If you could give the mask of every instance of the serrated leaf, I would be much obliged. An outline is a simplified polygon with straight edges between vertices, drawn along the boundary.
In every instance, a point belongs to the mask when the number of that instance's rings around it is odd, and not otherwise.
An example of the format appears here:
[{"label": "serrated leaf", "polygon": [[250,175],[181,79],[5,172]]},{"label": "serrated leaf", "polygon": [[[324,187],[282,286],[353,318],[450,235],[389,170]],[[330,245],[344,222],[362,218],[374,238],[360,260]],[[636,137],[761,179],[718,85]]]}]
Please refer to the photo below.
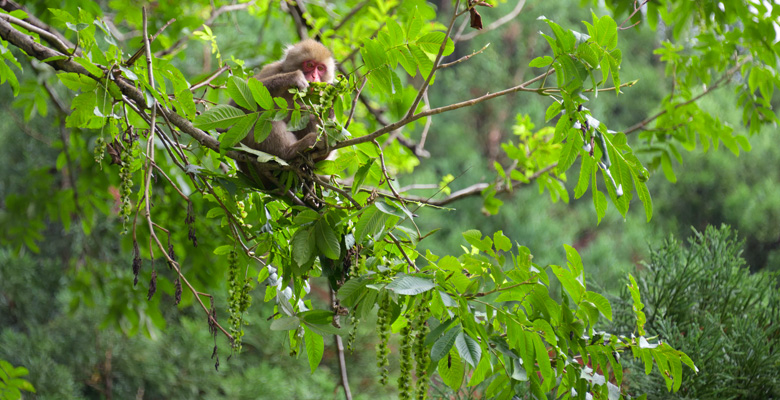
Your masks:
[{"label": "serrated leaf", "polygon": [[444,358],[439,361],[437,370],[442,379],[442,381],[455,391],[459,390],[462,383],[465,368],[463,363],[457,353],[454,352],[449,355],[449,358]]},{"label": "serrated leaf", "polygon": [[589,291],[585,293],[585,299],[590,302],[594,304],[601,314],[605,316],[608,320],[612,321],[612,309],[610,304],[608,300],[603,296],[597,293]]},{"label": "serrated leaf", "polygon": [[316,248],[316,241],[312,228],[299,228],[295,233],[291,239],[292,253],[293,258],[297,264],[302,266],[305,265],[314,257]]},{"label": "serrated leaf", "polygon": [[297,329],[300,324],[300,319],[294,315],[290,317],[283,317],[275,320],[271,323],[270,328],[272,330],[279,331],[286,330],[290,330]]},{"label": "serrated leaf", "polygon": [[434,288],[435,285],[433,280],[415,276],[400,274],[391,283],[387,285],[386,289],[390,290],[402,295],[414,295],[425,292]]},{"label": "serrated leaf", "polygon": [[574,164],[582,146],[583,146],[583,140],[580,134],[573,134],[575,135],[570,135],[560,154],[558,161],[557,172],[559,175],[564,173]]},{"label": "serrated leaf", "polygon": [[431,362],[436,362],[441,359],[445,357],[453,346],[458,335],[461,331],[461,326],[456,326],[451,329],[443,334],[433,345],[431,351]]},{"label": "serrated leaf", "polygon": [[305,311],[297,314],[298,317],[304,322],[308,324],[314,324],[319,325],[328,324],[332,323],[334,314],[333,311],[326,310],[322,310],[314,309],[316,310]]},{"label": "serrated leaf", "polygon": [[363,279],[350,279],[343,285],[338,289],[337,296],[340,301],[349,307],[353,306],[363,293],[367,284],[369,283],[369,280]]},{"label": "serrated leaf", "polygon": [[270,133],[272,129],[273,125],[271,121],[261,116],[255,126],[255,129],[253,135],[254,139],[256,143],[261,143],[267,138]]},{"label": "serrated leaf", "polygon": [[228,80],[227,85],[227,90],[230,97],[237,105],[246,109],[253,111],[257,111],[257,104],[254,99],[253,94],[247,82],[246,81],[235,76],[231,76]]},{"label": "serrated leaf", "polygon": [[595,161],[588,155],[584,155],[581,157],[580,168],[580,172],[577,184],[574,191],[575,199],[577,199],[583,196],[587,190],[589,186],[590,178]]},{"label": "serrated leaf", "polygon": [[[441,46],[445,39],[445,33],[443,32],[433,31],[435,32],[430,32],[417,39],[416,44],[421,47],[424,52],[431,54],[438,54]],[[454,44],[450,38],[446,37],[447,42],[442,56],[449,56],[454,50]]]},{"label": "serrated leaf", "polygon": [[248,82],[248,86],[255,102],[260,105],[263,109],[268,110],[274,108],[274,101],[270,93],[266,87],[261,82],[254,78],[250,78]]},{"label": "serrated leaf", "polygon": [[325,257],[335,260],[339,259],[341,250],[338,236],[336,234],[328,223],[326,218],[322,218],[315,224],[314,228],[317,247]]},{"label": "serrated leaf", "polygon": [[555,382],[555,377],[552,368],[551,369],[550,357],[546,348],[539,335],[535,332],[531,332],[527,335],[532,338],[535,354],[535,358],[543,379],[546,382]]},{"label": "serrated leaf", "polygon": [[535,68],[539,68],[546,67],[552,64],[553,59],[549,56],[544,56],[542,57],[537,57],[532,60],[529,64],[529,66]]},{"label": "serrated leaf", "polygon": [[478,343],[473,339],[462,331],[457,336],[454,344],[461,358],[475,368],[481,359],[481,349]]},{"label": "serrated leaf", "polygon": [[69,89],[76,91],[89,91],[94,90],[97,86],[97,82],[87,76],[74,73],[60,73],[56,75],[62,83]]},{"label": "serrated leaf", "polygon": [[572,275],[572,272],[557,265],[550,265],[551,269],[566,290],[572,298],[575,303],[579,303],[585,291],[585,289],[581,283]]},{"label": "serrated leaf", "polygon": [[388,215],[379,211],[375,205],[373,205],[365,209],[355,226],[355,238],[358,244],[362,244],[367,235],[373,237],[383,229],[388,218]]},{"label": "serrated leaf", "polygon": [[322,359],[324,352],[324,341],[323,337],[313,331],[308,327],[304,325],[304,336],[306,352],[310,368],[312,374],[316,370]]},{"label": "serrated leaf", "polygon": [[235,125],[226,132],[220,136],[220,147],[224,149],[234,146],[246,137],[249,132],[254,126],[257,121],[259,115],[255,113],[247,114],[240,118],[235,124]]},{"label": "serrated leaf", "polygon": [[203,130],[210,130],[220,128],[228,128],[240,120],[245,114],[241,109],[227,105],[218,105],[209,109],[194,119],[193,124],[197,127]]}]

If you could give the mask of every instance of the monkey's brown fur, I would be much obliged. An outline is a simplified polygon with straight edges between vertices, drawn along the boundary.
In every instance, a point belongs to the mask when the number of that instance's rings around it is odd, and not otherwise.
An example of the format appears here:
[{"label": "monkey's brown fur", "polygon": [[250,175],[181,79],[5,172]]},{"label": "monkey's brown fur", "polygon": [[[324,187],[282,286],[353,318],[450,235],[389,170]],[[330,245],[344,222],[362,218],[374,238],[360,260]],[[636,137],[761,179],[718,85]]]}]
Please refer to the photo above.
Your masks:
[{"label": "monkey's brown fur", "polygon": [[[293,95],[287,90],[292,87],[296,87],[300,90],[306,90],[309,84],[303,70],[304,63],[311,61],[324,65],[326,70],[322,75],[320,81],[332,84],[334,78],[335,64],[331,53],[325,46],[311,39],[307,39],[292,46],[287,49],[282,59],[267,65],[255,76],[269,91],[272,96],[285,98],[290,105],[293,101]],[[313,117],[305,128],[291,133],[287,128],[289,116],[284,121],[272,121],[272,129],[268,136],[263,142],[257,143],[254,139],[254,133],[250,132],[242,142],[250,147],[276,156],[286,161],[293,159],[301,152],[315,145],[318,134],[318,125]]]}]

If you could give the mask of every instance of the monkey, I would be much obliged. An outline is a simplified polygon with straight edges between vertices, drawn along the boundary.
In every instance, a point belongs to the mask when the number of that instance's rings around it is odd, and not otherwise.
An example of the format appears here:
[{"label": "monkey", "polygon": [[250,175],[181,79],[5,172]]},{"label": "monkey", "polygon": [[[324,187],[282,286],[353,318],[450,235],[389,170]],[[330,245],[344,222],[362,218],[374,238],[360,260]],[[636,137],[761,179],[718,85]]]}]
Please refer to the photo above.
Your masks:
[{"label": "monkey", "polygon": [[[333,83],[335,71],[335,64],[331,52],[323,44],[311,39],[306,39],[288,48],[281,59],[265,66],[255,76],[269,91],[272,96],[284,98],[288,104],[293,104],[293,96],[288,89],[296,88],[304,92],[309,86],[309,82],[318,82]],[[249,147],[274,155],[285,161],[289,161],[295,158],[305,150],[314,146],[317,142],[319,126],[313,117],[305,128],[293,132],[289,131],[287,126],[290,120],[289,116],[281,121],[272,121],[272,128],[267,138],[258,144],[254,139],[254,130],[250,132],[242,142]]]}]

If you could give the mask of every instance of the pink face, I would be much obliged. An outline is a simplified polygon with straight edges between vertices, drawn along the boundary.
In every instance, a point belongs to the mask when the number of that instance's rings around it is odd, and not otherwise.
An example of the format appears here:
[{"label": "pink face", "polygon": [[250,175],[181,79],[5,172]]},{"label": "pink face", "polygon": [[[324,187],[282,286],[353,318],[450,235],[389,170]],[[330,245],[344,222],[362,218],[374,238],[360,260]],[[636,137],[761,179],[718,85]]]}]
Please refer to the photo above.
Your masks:
[{"label": "pink face", "polygon": [[303,62],[303,71],[306,79],[310,82],[322,82],[323,78],[327,71],[326,65],[313,60],[308,60]]}]

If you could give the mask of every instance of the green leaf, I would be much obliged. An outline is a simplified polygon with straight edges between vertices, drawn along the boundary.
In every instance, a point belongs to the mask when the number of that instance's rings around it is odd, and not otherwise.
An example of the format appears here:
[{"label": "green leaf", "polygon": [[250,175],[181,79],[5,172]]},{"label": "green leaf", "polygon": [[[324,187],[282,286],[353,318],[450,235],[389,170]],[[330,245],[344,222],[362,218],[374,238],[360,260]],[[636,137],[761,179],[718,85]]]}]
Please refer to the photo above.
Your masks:
[{"label": "green leaf", "polygon": [[527,334],[532,338],[535,354],[535,358],[543,379],[546,383],[545,386],[550,385],[555,382],[555,377],[551,366],[550,357],[546,348],[539,335],[533,331]]},{"label": "green leaf", "polygon": [[254,134],[253,134],[255,142],[260,143],[266,139],[270,133],[272,129],[272,123],[269,119],[265,118],[268,115],[264,112],[259,119],[255,127]]},{"label": "green leaf", "polygon": [[246,81],[235,76],[231,76],[228,80],[227,85],[227,91],[232,100],[239,106],[252,111],[257,111],[257,104],[254,99],[254,95]]},{"label": "green leaf", "polygon": [[458,325],[446,332],[433,344],[431,352],[431,361],[436,362],[441,359],[445,357],[453,346],[456,340],[458,335],[461,331],[461,327]]},{"label": "green leaf", "polygon": [[312,375],[321,362],[324,352],[324,342],[323,337],[316,333],[306,326],[304,326],[304,337],[307,356]]},{"label": "green leaf", "polygon": [[585,289],[581,283],[572,275],[572,272],[557,265],[550,265],[551,269],[566,290],[572,298],[575,303],[579,303],[585,291]]},{"label": "green leaf", "polygon": [[193,122],[195,126],[203,130],[210,130],[220,128],[227,128],[238,122],[238,121],[246,115],[241,109],[227,105],[217,105],[207,110],[202,114],[196,117]]},{"label": "green leaf", "polygon": [[561,152],[558,160],[557,173],[562,174],[568,170],[574,163],[580,151],[580,149],[583,145],[583,140],[581,134],[569,135],[568,139]]},{"label": "green leaf", "polygon": [[632,171],[634,181],[638,196],[643,205],[646,214],[647,222],[651,220],[653,212],[653,208],[652,199],[649,191],[645,181],[642,181],[636,173]]},{"label": "green leaf", "polygon": [[529,64],[529,66],[535,68],[539,68],[546,67],[552,64],[553,59],[549,56],[544,56],[542,57],[537,57],[532,60]]},{"label": "green leaf", "polygon": [[402,295],[416,295],[425,292],[434,288],[435,284],[433,280],[420,277],[402,274],[399,274],[393,281],[386,286],[386,289],[391,290]]},{"label": "green leaf", "polygon": [[374,204],[364,210],[361,216],[355,226],[355,238],[358,244],[362,244],[367,235],[373,237],[383,229],[388,218],[387,214],[380,212]]},{"label": "green leaf", "polygon": [[482,382],[493,373],[492,365],[490,361],[490,357],[485,357],[481,359],[481,360],[473,372],[472,371],[471,377],[467,385],[469,386],[473,386],[477,385]]},{"label": "green leaf", "polygon": [[492,250],[492,240],[488,237],[482,238],[482,233],[478,230],[469,230],[462,233],[467,242],[473,246],[477,249],[484,252],[488,252]]},{"label": "green leaf", "polygon": [[330,324],[333,320],[334,312],[327,310],[319,310],[315,309],[298,313],[297,316],[301,319],[306,323],[319,325]]},{"label": "green leaf", "polygon": [[366,279],[354,278],[348,281],[338,289],[337,296],[340,301],[349,307],[354,306],[357,301],[366,289],[366,286],[370,281]]},{"label": "green leaf", "polygon": [[[438,54],[442,44],[445,39],[445,33],[443,32],[434,31],[426,34],[419,38],[416,42],[426,53],[433,54]],[[451,39],[447,37],[447,42],[442,56],[449,56],[454,50],[454,44]]]},{"label": "green leaf", "polygon": [[259,116],[256,112],[251,114],[247,114],[237,120],[234,126],[220,136],[220,148],[226,149],[234,146],[246,137],[257,121]]},{"label": "green leaf", "polygon": [[590,302],[594,304],[601,314],[605,316],[608,320],[612,321],[612,309],[610,304],[608,300],[603,296],[599,294],[594,292],[589,291],[585,293],[585,299]]},{"label": "green leaf", "polygon": [[338,237],[326,220],[326,218],[322,218],[315,224],[314,229],[316,237],[317,248],[321,251],[320,252],[328,258],[335,260],[339,259],[341,251],[339,239]]},{"label": "green leaf", "polygon": [[589,186],[590,178],[592,171],[595,162],[591,156],[585,154],[581,157],[580,166],[580,172],[577,184],[574,191],[575,199],[577,199],[583,196],[587,190]]},{"label": "green leaf", "polygon": [[89,91],[94,90],[97,86],[97,82],[87,76],[74,73],[60,73],[56,75],[62,83],[69,89],[76,91]]},{"label": "green leaf", "polygon": [[[575,277],[579,277],[583,276],[584,272],[584,267],[580,256],[576,249],[571,246],[564,244],[566,255],[567,261],[572,272]],[[584,280],[582,282],[583,286],[585,285]]]},{"label": "green leaf", "polygon": [[300,319],[295,316],[290,317],[284,317],[274,320],[271,324],[269,329],[277,331],[286,330],[290,330],[297,329],[300,325]]},{"label": "green leaf", "polygon": [[661,152],[661,164],[663,172],[667,180],[672,183],[676,183],[677,179],[672,166],[671,162],[671,158],[667,152]]},{"label": "green leaf", "polygon": [[455,391],[459,390],[461,386],[465,370],[464,365],[460,358],[456,352],[451,352],[449,356],[441,359],[438,364],[438,372],[441,377],[443,382]]},{"label": "green leaf", "polygon": [[499,231],[495,232],[493,238],[493,242],[497,250],[502,251],[509,251],[512,247],[511,240],[503,234],[503,231]]},{"label": "green leaf", "polygon": [[272,97],[270,93],[266,87],[261,82],[254,78],[250,78],[248,82],[248,86],[251,92],[253,98],[256,103],[260,105],[264,110],[269,110],[274,108],[274,102]]},{"label": "green leaf", "polygon": [[299,228],[295,233],[291,239],[292,253],[293,258],[297,264],[301,266],[305,265],[314,257],[316,248],[316,242],[314,234],[314,229],[310,228]]},{"label": "green leaf", "polygon": [[481,349],[478,343],[468,335],[461,331],[457,336],[455,341],[455,345],[461,358],[471,365],[472,367],[476,367],[481,358]]}]

